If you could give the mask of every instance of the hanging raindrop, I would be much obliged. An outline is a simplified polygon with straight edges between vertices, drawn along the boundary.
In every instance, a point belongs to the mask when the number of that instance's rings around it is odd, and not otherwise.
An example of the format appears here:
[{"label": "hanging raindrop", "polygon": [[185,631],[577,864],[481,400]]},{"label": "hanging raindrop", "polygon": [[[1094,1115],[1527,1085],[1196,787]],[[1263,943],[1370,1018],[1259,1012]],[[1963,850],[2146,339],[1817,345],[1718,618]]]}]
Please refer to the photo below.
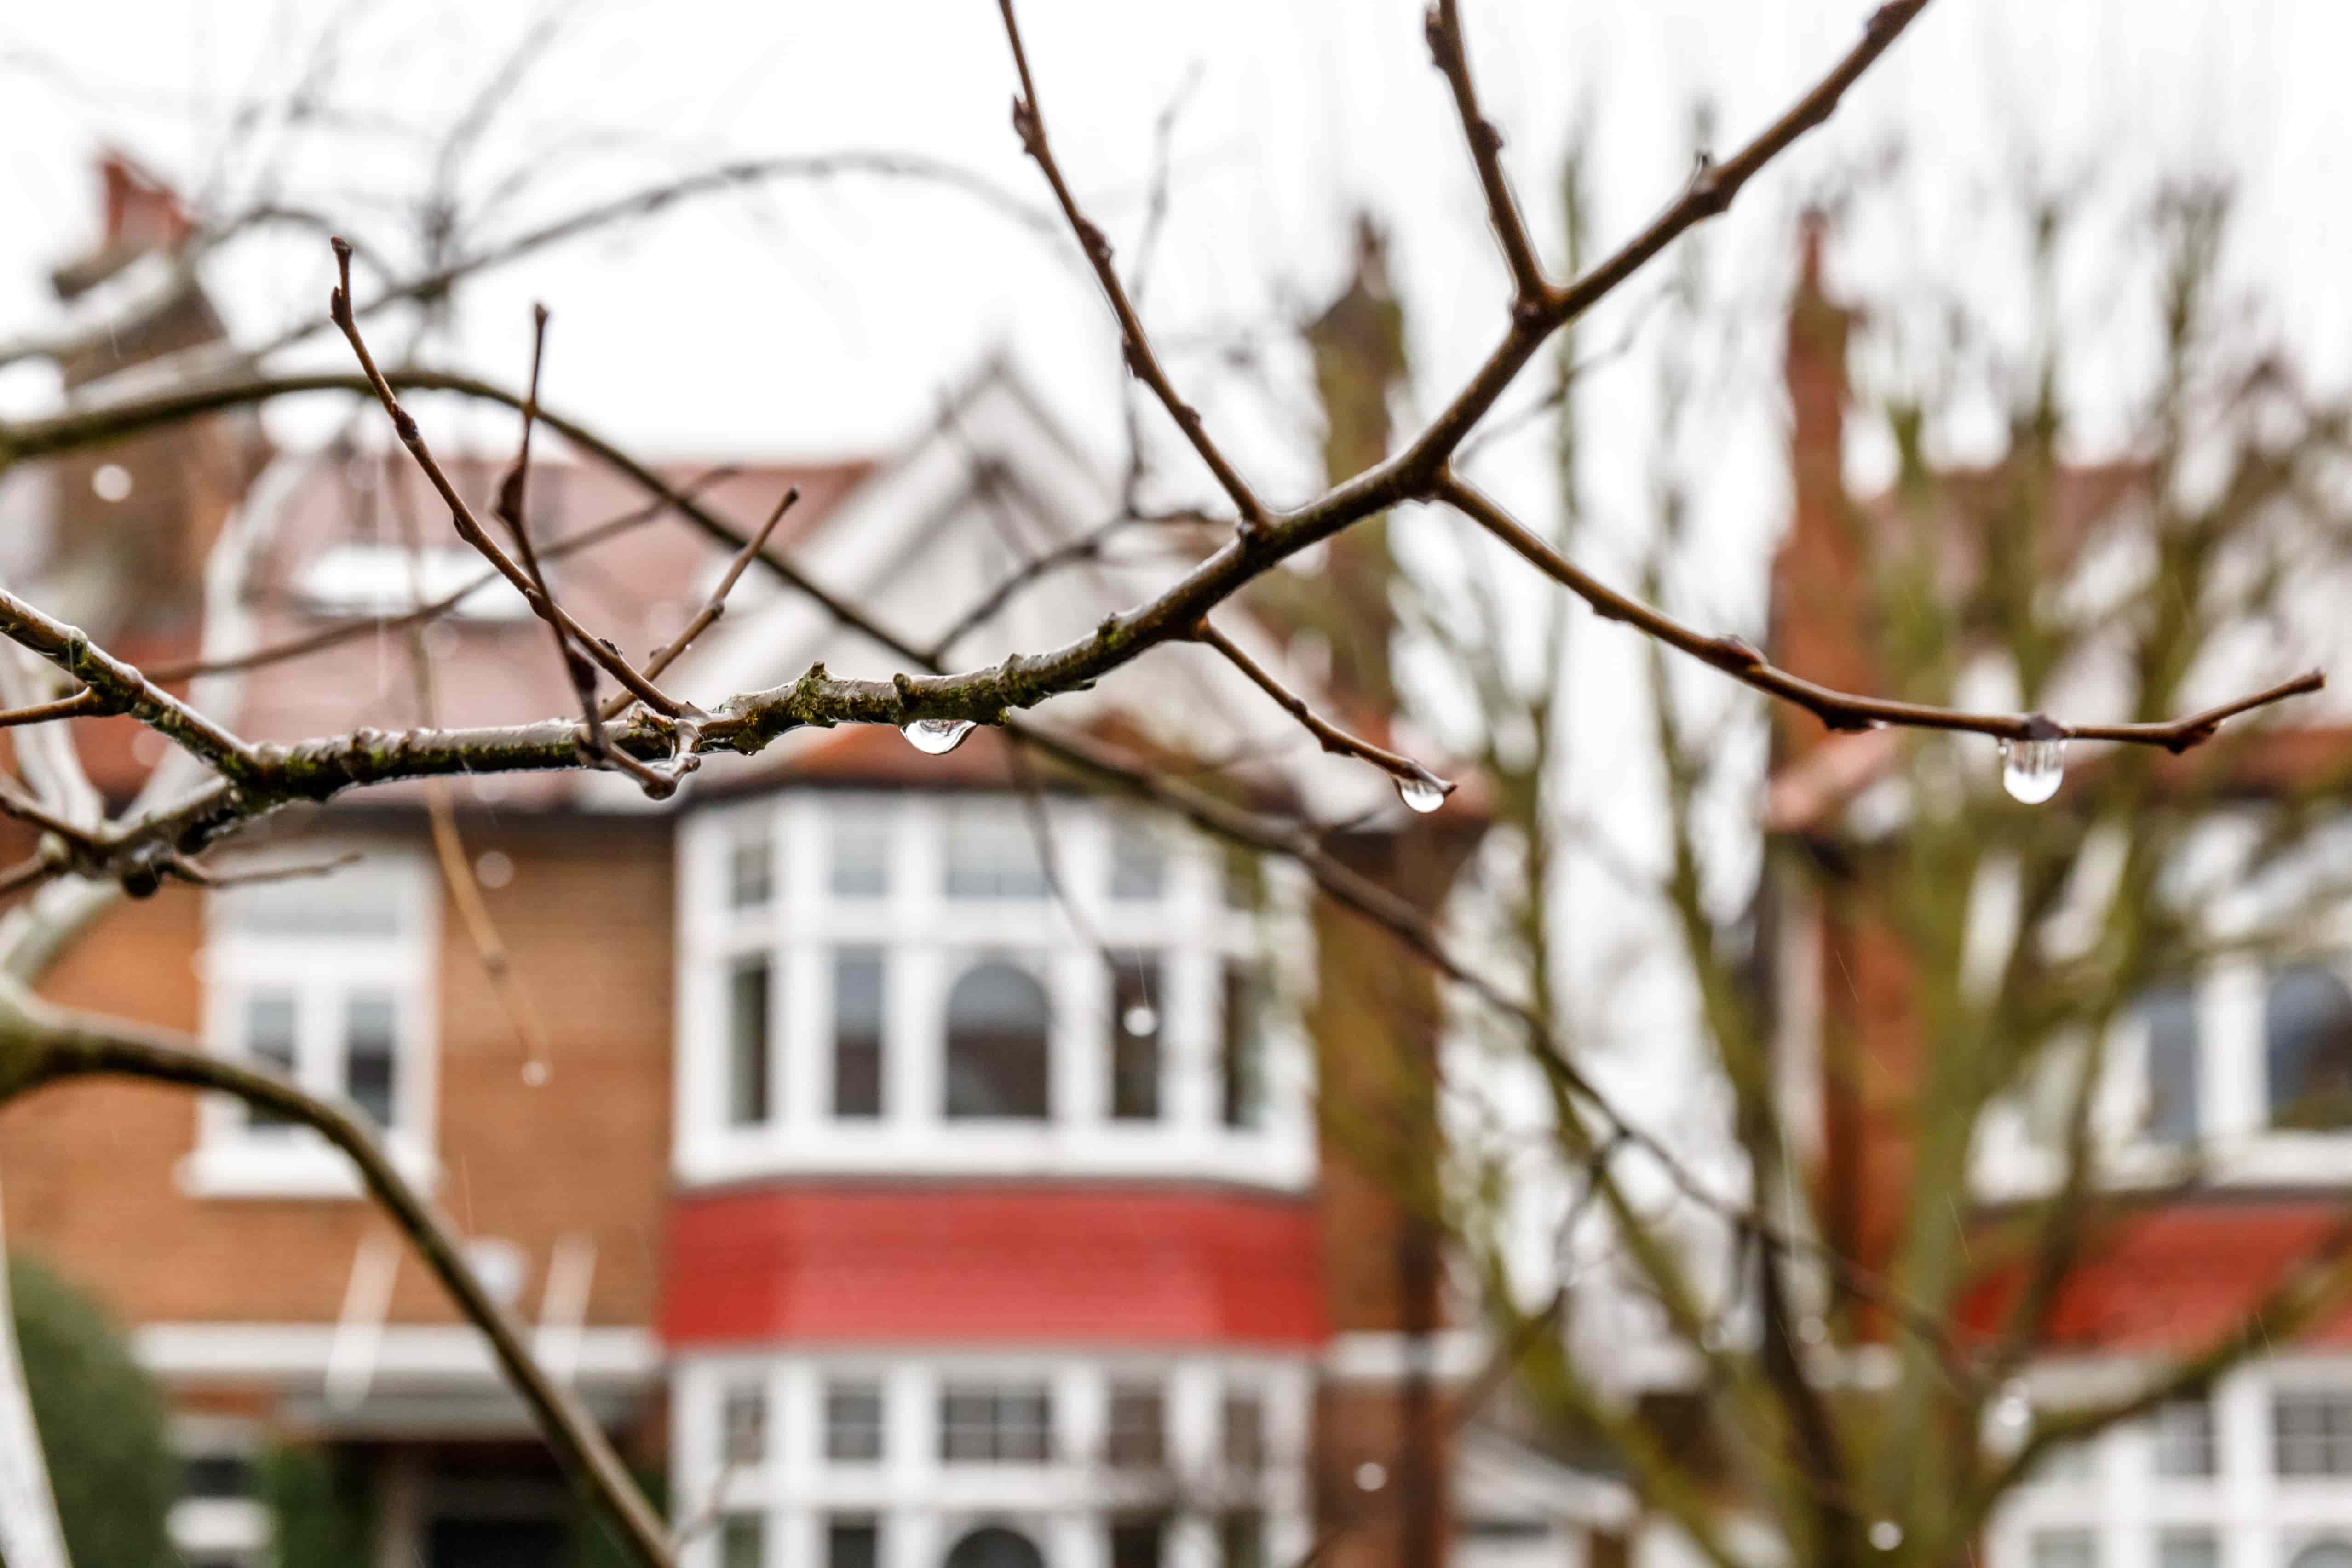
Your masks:
[{"label": "hanging raindrop", "polygon": [[1449,785],[1425,775],[1410,778],[1399,778],[1396,782],[1398,795],[1404,804],[1416,813],[1426,814],[1435,811],[1444,802],[1449,791]]},{"label": "hanging raindrop", "polygon": [[2002,781],[2007,793],[2022,803],[2036,804],[2050,800],[2057,791],[2063,778],[2065,741],[2061,737],[2000,741]]},{"label": "hanging raindrop", "polygon": [[903,727],[902,733],[917,749],[929,755],[942,755],[953,750],[975,727],[973,721],[927,718],[915,720]]},{"label": "hanging raindrop", "polygon": [[1150,1035],[1156,1031],[1159,1021],[1157,1011],[1148,1005],[1137,1004],[1127,1009],[1122,1016],[1121,1023],[1125,1032],[1130,1036],[1139,1038]]},{"label": "hanging raindrop", "polygon": [[2003,1389],[1994,1400],[1991,1409],[1992,1417],[1999,1426],[2012,1430],[2023,1427],[2031,1418],[2032,1409],[2030,1401],[2022,1389],[2013,1384]]},{"label": "hanging raindrop", "polygon": [[1869,1535],[1870,1543],[1880,1552],[1892,1552],[1901,1544],[1904,1535],[1902,1527],[1891,1519],[1880,1519],[1870,1527]]}]

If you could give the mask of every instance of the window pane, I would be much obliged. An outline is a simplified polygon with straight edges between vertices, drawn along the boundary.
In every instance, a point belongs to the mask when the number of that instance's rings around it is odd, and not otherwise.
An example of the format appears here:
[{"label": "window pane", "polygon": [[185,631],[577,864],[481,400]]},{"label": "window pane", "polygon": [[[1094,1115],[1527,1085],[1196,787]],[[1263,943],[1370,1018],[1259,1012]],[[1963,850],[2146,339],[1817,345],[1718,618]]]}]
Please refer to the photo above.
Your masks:
[{"label": "window pane", "polygon": [[1223,969],[1220,1063],[1222,1119],[1228,1127],[1255,1127],[1259,1123],[1263,1107],[1262,983],[1252,966],[1229,960]]},{"label": "window pane", "polygon": [[1222,1513],[1217,1520],[1221,1568],[1265,1568],[1263,1516],[1255,1510],[1233,1510]]},{"label": "window pane", "polygon": [[1239,1472],[1255,1472],[1264,1467],[1265,1448],[1263,1404],[1255,1394],[1228,1394],[1223,1401],[1221,1425],[1221,1453],[1225,1464]]},{"label": "window pane", "polygon": [[2202,1529],[2168,1529],[2160,1532],[2158,1543],[2157,1568],[2219,1568],[2220,1555],[2218,1537],[2213,1531]]},{"label": "window pane", "polygon": [[1263,904],[1265,888],[1263,866],[1255,852],[1229,843],[1224,847],[1222,883],[1223,903],[1230,908],[1242,911],[1255,910]]},{"label": "window pane", "polygon": [[2191,1142],[2197,1137],[2200,1124],[2199,1076],[2199,1037],[2195,992],[2186,986],[2169,986],[2157,988],[2140,1000],[2139,1010],[2147,1030],[2148,1137],[2168,1145]]},{"label": "window pane", "polygon": [[740,1126],[765,1122],[771,1113],[770,1071],[771,967],[764,956],[738,961],[730,971],[728,986],[728,1112],[730,1122]]},{"label": "window pane", "polygon": [[2276,1471],[2284,1477],[2352,1476],[2352,1393],[2326,1392],[2323,1393],[2281,1393],[2274,1396],[2273,1414]]},{"label": "window pane", "polygon": [[1051,1456],[1052,1443],[1050,1396],[1042,1387],[1008,1390],[997,1395],[999,1458],[1017,1462],[1042,1462]]},{"label": "window pane", "polygon": [[[289,1079],[296,1076],[296,998],[290,991],[266,990],[251,992],[245,998],[243,1012],[244,1048],[247,1058],[254,1066]],[[289,1120],[263,1107],[245,1105],[245,1118],[250,1128],[290,1126]]]},{"label": "window pane", "polygon": [[1151,1514],[1115,1518],[1110,1528],[1110,1568],[1160,1568],[1166,1521],[1163,1515]]},{"label": "window pane", "polygon": [[1164,1402],[1161,1387],[1155,1383],[1113,1385],[1110,1392],[1106,1459],[1115,1468],[1159,1468],[1165,1459]]},{"label": "window pane", "polygon": [[2271,982],[2265,1007],[2265,1051],[2271,1125],[2281,1128],[2331,1129],[2352,1126],[2352,992],[2330,967],[2305,964],[2285,970]]},{"label": "window pane", "polygon": [[1049,890],[1035,825],[1024,820],[1015,820],[998,810],[963,807],[953,810],[948,822],[946,890],[951,899],[1043,898]]},{"label": "window pane", "polygon": [[827,1523],[826,1568],[877,1568],[878,1561],[879,1528],[872,1518],[850,1519],[835,1518]]},{"label": "window pane", "polygon": [[949,1117],[1045,1119],[1048,1113],[1048,1044],[1050,1008],[1045,988],[1023,968],[1001,960],[982,963],[966,971],[954,984],[949,998],[945,1113]]},{"label": "window pane", "polygon": [[2030,1540],[2031,1568],[2097,1568],[2098,1557],[2095,1536],[2088,1530],[2065,1529],[2036,1531]]},{"label": "window pane", "polygon": [[1156,1120],[1160,1113],[1160,1037],[1164,1020],[1161,1009],[1161,967],[1156,955],[1113,954],[1109,999],[1111,1053],[1111,1116],[1126,1120]]},{"label": "window pane", "polygon": [[877,949],[860,948],[837,952],[834,964],[834,1115],[845,1118],[869,1118],[880,1115],[882,1108],[882,1048],[885,1011],[885,969],[882,955]]},{"label": "window pane", "polygon": [[2216,1459],[2212,1412],[2208,1400],[2179,1400],[2160,1406],[2154,1418],[2157,1470],[2159,1475],[2173,1477],[2200,1477],[2214,1475]]},{"label": "window pane", "polygon": [[730,1387],[723,1396],[721,1410],[721,1458],[725,1463],[738,1466],[754,1464],[763,1459],[766,1453],[767,1398],[764,1387],[754,1383]]},{"label": "window pane", "polygon": [[766,905],[772,894],[772,857],[771,841],[763,836],[739,841],[731,846],[729,863],[729,905],[739,910]]},{"label": "window pane", "polygon": [[826,824],[831,852],[829,886],[834,896],[848,898],[879,898],[889,893],[891,837],[889,818],[886,809],[872,807],[835,807]]},{"label": "window pane", "polygon": [[884,1406],[881,1388],[873,1384],[834,1384],[826,1388],[824,1440],[826,1459],[838,1462],[859,1463],[878,1461],[884,1454]]},{"label": "window pane", "polygon": [[396,1001],[391,994],[381,991],[357,991],[345,998],[343,1037],[347,1094],[379,1128],[388,1129],[394,1124],[396,1029]]},{"label": "window pane", "polygon": [[1112,899],[1121,901],[1154,901],[1162,895],[1165,879],[1165,844],[1150,823],[1122,815],[1113,818],[1110,889]]},{"label": "window pane", "polygon": [[722,1568],[762,1568],[764,1551],[764,1519],[757,1514],[730,1514],[722,1520],[719,1531],[719,1561]]},{"label": "window pane", "polygon": [[254,1492],[255,1467],[249,1455],[232,1452],[215,1452],[187,1456],[182,1462],[182,1497],[195,1499],[232,1499],[248,1497]]},{"label": "window pane", "polygon": [[940,1458],[947,1462],[1040,1462],[1050,1457],[1052,1419],[1050,1394],[1041,1386],[950,1385],[942,1390],[940,1404]]}]

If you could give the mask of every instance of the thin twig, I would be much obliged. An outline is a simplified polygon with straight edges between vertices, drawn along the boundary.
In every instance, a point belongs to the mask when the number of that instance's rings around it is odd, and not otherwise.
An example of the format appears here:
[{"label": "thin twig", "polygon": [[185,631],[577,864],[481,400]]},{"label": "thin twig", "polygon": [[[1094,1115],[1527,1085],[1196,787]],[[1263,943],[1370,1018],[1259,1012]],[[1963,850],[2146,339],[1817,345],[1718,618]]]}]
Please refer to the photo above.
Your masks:
[{"label": "thin twig", "polygon": [[208,888],[220,889],[324,876],[358,862],[364,857],[356,850],[320,861],[249,870],[217,871],[185,859],[170,862],[171,873],[187,882]]},{"label": "thin twig", "polygon": [[106,712],[103,701],[94,690],[86,686],[71,695],[38,704],[0,712],[0,728],[43,723],[58,719]]},{"label": "thin twig", "polygon": [[[428,623],[448,614],[474,594],[503,580],[495,569],[486,567],[481,573],[457,589],[398,615],[350,622],[241,653],[209,660],[199,658],[153,665],[149,678],[164,684],[255,668],[302,657],[363,637]],[[541,562],[552,562],[658,517],[670,507],[667,499],[657,498],[553,541],[538,551]],[[730,465],[710,469],[682,488],[680,494],[692,497],[740,471]]]},{"label": "thin twig", "polygon": [[257,760],[253,747],[210,718],[153,684],[135,667],[98,646],[83,631],[54,619],[22,599],[0,589],[0,632],[68,674],[80,680],[94,696],[86,711],[131,715],[234,780],[249,776]]},{"label": "thin twig", "polygon": [[[759,556],[783,517],[801,497],[797,486],[788,487],[759,531],[738,550],[707,600],[685,628],[647,660],[645,669],[648,678],[657,677],[722,616],[729,596],[751,561]],[[608,718],[625,709],[631,700],[624,694],[612,699],[604,716]]]},{"label": "thin twig", "polygon": [[2325,674],[2317,669],[2216,707],[2176,720],[2140,724],[2071,726],[2041,715],[1984,713],[1878,698],[1838,691],[1781,670],[1742,637],[1702,633],[1654,607],[1604,584],[1561,554],[1470,484],[1449,473],[1440,481],[1439,497],[1583,601],[1604,619],[1621,622],[1764,693],[1810,711],[1833,730],[1862,730],[1884,726],[1979,733],[2011,741],[2074,739],[2108,740],[2158,746],[2177,753],[2202,743],[2229,717],[2325,687]]},{"label": "thin twig", "polygon": [[1318,716],[1306,700],[1289,690],[1223,633],[1204,621],[1196,632],[1196,639],[1217,652],[1287,712],[1314,737],[1327,753],[1356,757],[1383,769],[1404,785],[1433,789],[1448,796],[1458,787],[1414,760],[1356,737]]},{"label": "thin twig", "polygon": [[1501,162],[1503,137],[1481,110],[1468,61],[1456,0],[1439,0],[1424,15],[1424,33],[1434,64],[1447,80],[1477,171],[1491,225],[1513,277],[1516,308],[1531,313],[1542,311],[1550,292],[1534,246]]},{"label": "thin twig", "polygon": [[1090,265],[1118,322],[1129,370],[1150,388],[1234,505],[1244,530],[1256,530],[1266,515],[1253,490],[1207,434],[1200,413],[1181,397],[1160,362],[1139,317],[1117,270],[1108,237],[1080,209],[1052,151],[1012,0],[998,1],[1021,87],[1013,108],[1013,125],[1027,153],[1037,163]]},{"label": "thin twig", "polygon": [[390,381],[376,365],[352,318],[349,292],[349,247],[338,239],[335,249],[341,280],[331,297],[331,311],[354,351],[369,386],[385,409],[397,435],[450,509],[452,521],[462,538],[495,567],[525,598],[536,613],[575,639],[583,652],[656,712],[675,717],[682,707],[639,675],[625,658],[572,622],[570,616],[538,590],[531,578],[492,540],[432,454],[413,417],[403,408]]}]

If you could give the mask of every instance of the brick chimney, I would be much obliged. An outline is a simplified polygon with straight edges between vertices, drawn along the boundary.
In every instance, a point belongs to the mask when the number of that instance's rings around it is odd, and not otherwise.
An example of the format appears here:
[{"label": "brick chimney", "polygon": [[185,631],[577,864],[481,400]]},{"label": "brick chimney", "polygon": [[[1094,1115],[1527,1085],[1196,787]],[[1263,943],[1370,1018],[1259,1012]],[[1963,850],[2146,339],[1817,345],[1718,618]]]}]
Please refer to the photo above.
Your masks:
[{"label": "brick chimney", "polygon": [[[1868,615],[1868,564],[1843,480],[1843,428],[1848,396],[1846,353],[1853,312],[1832,300],[1822,283],[1822,255],[1829,227],[1826,216],[1815,210],[1801,220],[1799,280],[1789,308],[1784,370],[1790,413],[1790,444],[1793,513],[1773,568],[1769,651],[1777,662],[1809,679],[1852,691],[1874,689],[1876,674]],[[1819,743],[1826,733],[1816,718],[1782,705],[1775,712],[1777,758],[1784,763]]]},{"label": "brick chimney", "polygon": [[[197,419],[101,447],[73,452],[47,464],[46,537],[35,551],[32,576],[46,607],[82,626],[134,663],[191,653],[198,642],[203,566],[212,544],[268,454],[257,418],[248,410]],[[68,392],[172,353],[224,340],[226,332],[194,267],[181,260],[197,228],[184,203],[170,185],[119,152],[107,152],[95,163],[100,235],[90,251],[53,269],[50,281],[62,300],[80,300],[91,321],[108,326],[55,361]],[[89,732],[122,730],[123,766],[113,767],[101,739],[88,759],[103,788],[125,788],[142,769],[128,766],[129,722],[109,723]]]}]

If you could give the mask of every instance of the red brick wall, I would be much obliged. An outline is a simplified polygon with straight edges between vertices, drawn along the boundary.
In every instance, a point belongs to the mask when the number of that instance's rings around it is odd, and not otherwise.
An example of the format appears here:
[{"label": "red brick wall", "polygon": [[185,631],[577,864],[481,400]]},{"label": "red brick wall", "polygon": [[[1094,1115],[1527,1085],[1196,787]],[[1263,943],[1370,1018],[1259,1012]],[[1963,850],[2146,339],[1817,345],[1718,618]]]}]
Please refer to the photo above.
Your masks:
[{"label": "red brick wall", "polygon": [[[530,1268],[519,1305],[535,1315],[551,1248],[560,1235],[585,1231],[597,1244],[589,1321],[602,1325],[651,1323],[667,1182],[672,893],[669,823],[663,820],[505,820],[465,824],[470,853],[499,848],[516,862],[512,883],[485,896],[554,1040],[554,1072],[542,1088],[522,1082],[518,1047],[456,911],[444,902],[439,964],[438,1202],[463,1235],[504,1237],[524,1249]],[[127,1321],[333,1321],[362,1237],[383,1224],[362,1200],[191,1198],[174,1175],[196,1137],[196,1097],[178,1090],[106,1082],[48,1088],[0,1112],[0,1182],[10,1243],[43,1253],[68,1275],[101,1291]],[[174,887],[144,903],[123,903],[62,962],[45,988],[58,999],[193,1032],[200,1017],[200,895]],[[391,1313],[395,1322],[446,1322],[452,1315],[425,1270],[404,1258]],[[406,821],[419,853],[430,854],[422,821]]]}]

